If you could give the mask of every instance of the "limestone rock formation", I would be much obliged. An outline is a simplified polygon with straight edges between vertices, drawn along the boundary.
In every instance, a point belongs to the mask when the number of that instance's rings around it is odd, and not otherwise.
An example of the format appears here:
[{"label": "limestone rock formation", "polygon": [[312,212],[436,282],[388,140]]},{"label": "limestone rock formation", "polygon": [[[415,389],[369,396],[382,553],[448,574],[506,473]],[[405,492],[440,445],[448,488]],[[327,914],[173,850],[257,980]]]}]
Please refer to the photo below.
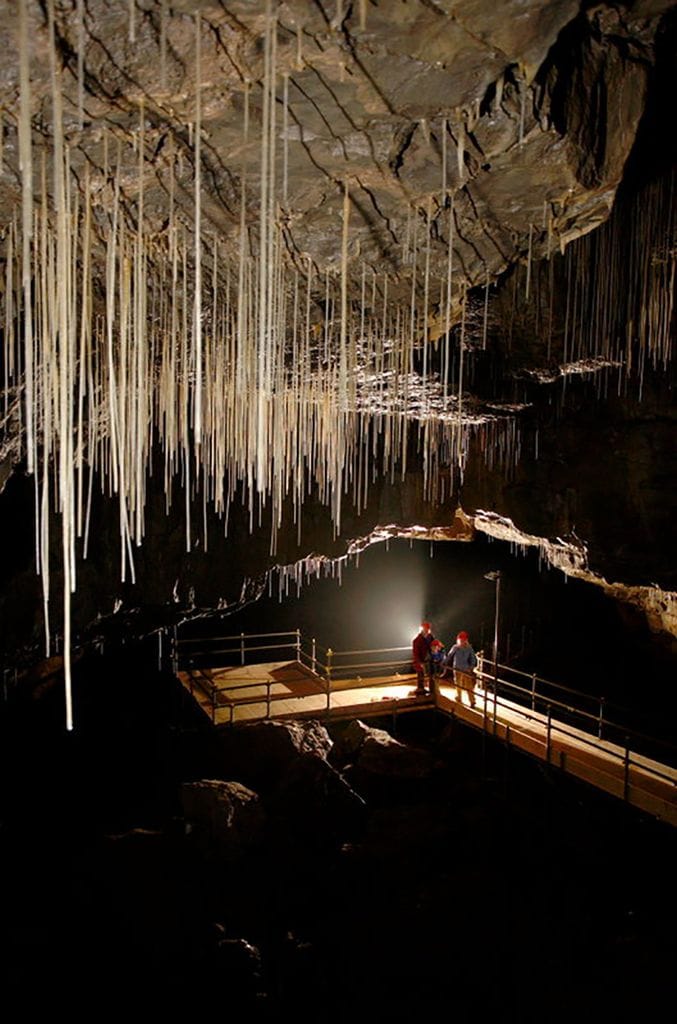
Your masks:
[{"label": "limestone rock formation", "polygon": [[299,757],[308,756],[324,759],[332,747],[332,741],[325,727],[318,722],[301,720],[283,721],[270,720],[240,727],[223,733],[219,736],[217,757],[224,772],[229,772],[263,794],[271,793],[297,762]]},{"label": "limestone rock formation", "polygon": [[262,843],[266,816],[257,794],[240,783],[217,780],[199,780],[201,781],[182,784],[180,795],[185,819],[203,849],[225,862],[235,861]]},{"label": "limestone rock formation", "polygon": [[350,765],[364,775],[393,780],[417,780],[429,778],[435,767],[433,758],[428,752],[400,742],[383,729],[368,726],[360,720],[355,720],[350,723],[333,749],[330,756],[333,763],[344,768]]},{"label": "limestone rock formation", "polygon": [[22,3],[0,12],[0,42],[7,56],[0,79],[0,307],[3,322],[0,499],[14,541],[5,561],[0,612],[8,652],[86,625],[120,607],[231,606],[256,593],[276,564],[303,576],[305,559],[338,557],[378,531],[437,531],[465,539],[500,522],[521,543],[537,542],[576,572],[645,607],[655,627],[674,631],[675,574],[663,553],[675,539],[673,356],[675,256],[674,149],[664,129],[674,87],[675,4],[662,0],[582,5],[571,0],[414,0],[181,3]]}]

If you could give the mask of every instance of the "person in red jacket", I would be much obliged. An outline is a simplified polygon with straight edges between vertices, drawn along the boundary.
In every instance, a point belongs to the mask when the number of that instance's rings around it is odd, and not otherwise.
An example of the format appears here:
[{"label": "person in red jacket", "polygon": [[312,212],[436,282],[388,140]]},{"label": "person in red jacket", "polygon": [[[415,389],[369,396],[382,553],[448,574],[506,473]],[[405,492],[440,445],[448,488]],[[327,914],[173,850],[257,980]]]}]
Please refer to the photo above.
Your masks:
[{"label": "person in red jacket", "polygon": [[[417,688],[415,692],[415,696],[425,696],[431,694],[433,686],[433,665],[431,657],[431,646],[435,638],[432,632],[431,623],[423,621],[421,625],[421,630],[413,640],[412,649],[412,657],[414,670],[417,674]],[[426,677],[428,681],[428,690],[425,686]]]}]

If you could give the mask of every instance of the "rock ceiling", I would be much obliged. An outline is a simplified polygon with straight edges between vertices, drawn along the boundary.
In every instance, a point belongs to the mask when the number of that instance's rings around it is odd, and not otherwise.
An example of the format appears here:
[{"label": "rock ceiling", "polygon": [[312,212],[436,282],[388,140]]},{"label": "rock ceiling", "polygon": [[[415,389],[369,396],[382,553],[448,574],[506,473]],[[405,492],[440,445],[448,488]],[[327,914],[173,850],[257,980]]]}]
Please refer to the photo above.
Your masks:
[{"label": "rock ceiling", "polygon": [[[528,390],[618,367],[623,380],[645,360],[660,376],[670,364],[674,259],[672,192],[660,183],[628,204],[627,227],[606,224],[645,112],[661,32],[674,4],[657,0],[592,4],[563,0],[334,0],[217,2],[26,2],[2,7],[0,208],[2,224],[5,401],[2,428],[2,482],[18,462],[37,474],[38,562],[49,563],[50,473],[62,522],[63,569],[69,591],[90,523],[92,465],[119,501],[122,575],[133,573],[132,546],[157,529],[149,472],[158,434],[163,492],[188,485],[248,535],[266,507],[266,550],[252,540],[233,575],[246,575],[317,549],[336,554],[336,535],[351,540],[386,522],[444,527],[460,500],[483,523],[515,521],[515,536],[550,538],[575,529],[600,550],[597,570],[607,571],[594,484],[599,462],[573,485],[562,470],[557,446],[576,453],[582,440],[571,422],[519,415],[535,405]],[[674,423],[652,391],[655,443],[667,453]],[[623,478],[639,491],[660,473],[645,451]],[[615,559],[638,584],[659,578],[661,560],[653,550],[646,566]],[[634,400],[617,414],[625,424],[641,418]],[[613,264],[629,236],[635,239],[623,266]],[[583,406],[591,393],[571,385],[573,400]],[[590,268],[597,274],[594,296],[586,292]],[[635,439],[622,436],[616,451],[631,450]]]},{"label": "rock ceiling", "polygon": [[[140,184],[143,180],[145,229],[156,238],[168,230],[171,181],[178,220],[194,224],[195,122],[201,120],[202,226],[236,251],[244,176],[246,227],[258,231],[264,106],[266,24],[276,26],[272,68],[275,209],[289,257],[303,267],[309,257],[318,272],[338,266],[344,184],[351,193],[349,256],[356,278],[362,265],[392,274],[394,289],[409,277],[414,221],[431,236],[431,275],[445,275],[449,219],[444,213],[454,196],[455,256],[462,271],[454,290],[492,280],[531,247],[534,257],[593,228],[607,217],[643,110],[653,38],[664,3],[598,4],[581,17],[577,0],[527,0],[444,2],[321,2],[271,3],[260,2],[200,3],[72,3],[54,3],[54,37],[63,97],[63,125],[73,176],[82,190],[86,168],[95,215],[104,219],[112,204],[115,170],[119,159],[121,194],[135,220]],[[54,123],[46,4],[28,3],[31,105],[36,148],[50,147]],[[4,112],[5,164],[2,195],[5,219],[21,201],[18,161],[19,60],[4,62],[0,98]],[[8,5],[2,27],[4,52],[19,54],[18,19]],[[143,129],[144,161],[139,167],[138,148]],[[249,129],[245,133],[244,108],[249,107]],[[198,113],[197,61],[201,63]]]}]

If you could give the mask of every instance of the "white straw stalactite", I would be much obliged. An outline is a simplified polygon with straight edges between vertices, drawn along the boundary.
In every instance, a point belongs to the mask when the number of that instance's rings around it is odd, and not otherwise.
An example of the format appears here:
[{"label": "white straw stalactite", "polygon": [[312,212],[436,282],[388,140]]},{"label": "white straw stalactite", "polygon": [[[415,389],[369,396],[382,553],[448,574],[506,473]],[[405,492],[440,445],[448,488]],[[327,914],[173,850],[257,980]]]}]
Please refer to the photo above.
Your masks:
[{"label": "white straw stalactite", "polygon": [[[32,2],[21,0],[18,10],[18,113],[4,110],[5,158],[15,177],[17,201],[3,228],[4,416],[13,390],[21,393],[21,438],[35,483],[35,554],[43,589],[45,650],[54,650],[50,621],[50,549],[60,528],[63,578],[63,644],[68,729],[72,727],[70,608],[79,554],[86,558],[94,531],[97,487],[115,506],[119,529],[120,579],[135,581],[134,549],[144,540],[148,479],[157,454],[166,507],[184,507],[186,550],[206,541],[212,512],[228,527],[236,506],[243,506],[251,530],[269,526],[271,558],[290,518],[299,541],[308,496],[326,505],[338,534],[348,500],[361,512],[379,475],[394,482],[411,468],[412,452],[422,467],[426,499],[452,502],[473,438],[488,466],[511,466],[519,451],[520,431],[514,415],[478,408],[471,395],[475,349],[488,348],[490,284],[498,271],[486,252],[469,261],[465,231],[471,163],[464,158],[477,113],[455,111],[441,118],[441,163],[422,196],[407,193],[406,208],[388,214],[392,236],[386,273],[367,235],[362,202],[372,186],[347,164],[325,174],[321,202],[334,209],[335,229],[331,255],[296,233],[295,174],[309,147],[300,122],[303,29],[299,21],[287,27],[272,0],[256,13],[263,46],[238,78],[229,101],[241,117],[227,160],[216,152],[206,83],[212,75],[213,44],[205,7],[185,22],[195,29],[188,48],[191,84],[185,91],[184,119],[164,113],[152,89],[139,91],[123,112],[97,124],[95,142],[87,141],[97,106],[93,93],[85,111],[88,8],[77,0],[71,35],[73,84],[62,69],[60,6],[48,1],[49,91],[39,114],[51,113],[50,131],[38,130]],[[672,355],[675,242],[657,226],[674,217],[674,185],[650,187],[632,214],[635,243],[621,266],[618,237],[610,226],[569,248],[562,264],[568,284],[564,331],[553,326],[552,278],[556,255],[548,262],[547,353],[569,362],[595,356],[662,367]],[[514,291],[520,302],[539,302],[545,279],[539,259],[558,236],[554,200],[515,246],[516,259],[527,257]],[[141,37],[157,21],[161,99],[168,104],[170,10],[165,0],[152,15],[121,5],[120,25]],[[336,27],[366,29],[367,4],[335,6]],[[420,118],[422,133],[435,142],[440,120]],[[218,221],[215,181],[229,210]],[[501,105],[503,78],[497,80],[495,104]],[[600,267],[597,286],[589,282],[591,267]],[[456,176],[449,140],[456,141]],[[306,58],[313,60],[309,27]],[[626,269],[630,286],[617,284]],[[353,79],[347,63],[345,93]]]}]

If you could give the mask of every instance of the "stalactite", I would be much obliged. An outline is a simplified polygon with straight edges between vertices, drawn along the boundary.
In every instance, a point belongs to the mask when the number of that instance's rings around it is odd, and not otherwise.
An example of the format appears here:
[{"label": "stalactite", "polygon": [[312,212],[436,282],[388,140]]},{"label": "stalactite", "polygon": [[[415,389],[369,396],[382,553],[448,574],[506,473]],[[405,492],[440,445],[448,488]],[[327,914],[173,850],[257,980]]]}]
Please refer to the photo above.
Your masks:
[{"label": "stalactite", "polygon": [[164,93],[167,88],[167,34],[168,12],[168,0],[161,0],[160,27],[160,83],[161,89]]},{"label": "stalactite", "polygon": [[443,117],[441,129],[442,141],[442,182],[441,186],[442,200],[442,205],[444,205],[446,201],[447,189],[447,119]]},{"label": "stalactite", "polygon": [[465,165],[464,160],[466,136],[465,123],[462,119],[460,120],[457,131],[458,136],[457,147],[457,170],[460,184],[463,183],[465,175]]},{"label": "stalactite", "polygon": [[203,382],[202,333],[202,276],[201,219],[201,144],[202,122],[201,83],[201,17],[199,12],[195,15],[196,111],[194,157],[195,164],[194,207],[195,273],[193,327],[193,356],[195,379],[195,388],[193,426],[195,442],[199,448],[202,438],[202,398]]},{"label": "stalactite", "polygon": [[84,29],[84,0],[77,0],[76,18],[77,22],[77,118],[79,131],[82,131],[84,122],[84,48],[85,44]]},{"label": "stalactite", "polygon": [[74,542],[73,515],[72,402],[73,384],[72,380],[71,327],[69,320],[69,253],[70,243],[66,204],[65,160],[60,72],[56,58],[54,0],[48,0],[49,54],[54,134],[53,153],[54,204],[57,221],[57,308],[53,326],[54,347],[57,357],[58,373],[59,489],[59,500],[62,528],[63,609],[63,644],[66,728],[70,732],[73,728],[73,716],[71,670],[71,595],[75,582],[72,578],[72,546]]},{"label": "stalactite", "polygon": [[289,131],[289,76],[286,72],[283,76],[283,137],[284,141],[283,152],[283,176],[282,199],[285,208],[288,204],[288,169]]},{"label": "stalactite", "polygon": [[465,330],[466,322],[467,296],[467,290],[464,288],[461,301],[462,305],[461,324],[459,340],[459,360],[458,383],[457,408],[457,466],[462,469],[462,461],[463,417],[462,410],[464,378],[463,380],[464,367]]},{"label": "stalactite", "polygon": [[349,188],[346,180],[344,184],[344,190],[342,220],[341,270],[340,332],[339,348],[339,403],[341,410],[345,410],[347,405],[347,312],[348,290],[348,237],[350,206]]},{"label": "stalactite", "polygon": [[529,224],[528,250],[527,257],[527,266],[525,288],[525,300],[529,301],[532,264],[532,248],[533,228],[533,224]]},{"label": "stalactite", "polygon": [[[75,537],[82,537],[85,556],[89,545],[93,479],[119,503],[120,577],[134,578],[133,546],[143,541],[147,480],[156,435],[161,445],[167,508],[179,475],[184,489],[186,549],[192,549],[194,527],[207,545],[208,508],[223,516],[226,531],[231,506],[243,502],[253,527],[265,515],[270,521],[270,553],[274,555],[286,500],[290,500],[299,541],[304,502],[311,491],[328,505],[336,532],[349,496],[358,513],[366,506],[370,481],[406,474],[409,455],[418,445],[427,499],[444,502],[451,485],[444,477],[455,466],[460,474],[472,442],[488,466],[512,466],[520,451],[520,432],[510,415],[471,416],[472,360],[465,342],[479,318],[459,269],[463,240],[455,242],[456,209],[449,179],[448,118],[441,118],[441,198],[435,184],[420,210],[412,201],[399,221],[395,271],[383,274],[349,248],[350,206],[358,207],[358,187],[341,171],[341,262],[314,264],[311,255],[292,251],[289,227],[289,63],[294,53],[281,52],[282,91],[278,98],[276,5],[266,3],[262,85],[244,84],[241,158],[233,158],[233,240],[207,229],[207,154],[202,142],[202,15],[195,14],[195,123],[189,128],[194,166],[192,209],[184,193],[181,162],[191,149],[169,137],[155,166],[170,203],[167,223],[159,232],[148,219],[155,214],[147,195],[153,113],[141,102],[134,146],[118,124],[102,130],[103,175],[100,149],[82,176],[80,151],[72,149],[78,184],[70,174],[54,36],[55,3],[48,4],[53,119],[51,187],[43,170],[40,196],[32,194],[30,99],[26,1],[19,8],[21,224],[7,223],[4,303],[5,387],[25,385],[23,425],[28,461],[35,474],[36,558],[42,579],[45,629],[49,641],[49,515],[61,513],[65,608],[75,582]],[[568,249],[564,360],[618,359],[630,367],[663,366],[670,357],[675,273],[674,234],[658,230],[673,202],[657,186],[633,213],[636,241],[623,258],[611,229]],[[514,271],[514,302],[550,303],[539,322],[550,358],[560,341],[553,308],[554,256],[543,275],[536,262],[544,235],[530,225],[525,285]],[[455,118],[459,180],[464,181],[466,136],[478,114],[474,106]],[[258,181],[252,164],[250,118],[251,94],[261,125]],[[84,81],[84,3],[77,0],[78,96]],[[160,4],[160,83],[165,89],[168,4]],[[483,281],[482,349],[487,347],[490,268],[485,266]],[[433,320],[445,329],[439,365],[431,337]],[[552,209],[542,211],[549,257],[554,229]],[[297,62],[302,67],[302,26],[297,23]],[[458,351],[454,343],[459,294],[461,323]],[[360,28],[364,28],[367,4],[359,3]],[[495,105],[501,104],[502,78],[496,84]],[[519,93],[524,112],[527,93],[525,81]]]},{"label": "stalactite", "polygon": [[[22,188],[22,280],[23,302],[25,406],[27,471],[33,474],[35,465],[34,416],[34,358],[31,250],[33,222],[33,180],[31,122],[31,102],[27,15],[27,0],[21,0],[19,11],[20,29],[20,103],[19,136],[20,165]],[[5,330],[10,322],[8,318]]]}]

